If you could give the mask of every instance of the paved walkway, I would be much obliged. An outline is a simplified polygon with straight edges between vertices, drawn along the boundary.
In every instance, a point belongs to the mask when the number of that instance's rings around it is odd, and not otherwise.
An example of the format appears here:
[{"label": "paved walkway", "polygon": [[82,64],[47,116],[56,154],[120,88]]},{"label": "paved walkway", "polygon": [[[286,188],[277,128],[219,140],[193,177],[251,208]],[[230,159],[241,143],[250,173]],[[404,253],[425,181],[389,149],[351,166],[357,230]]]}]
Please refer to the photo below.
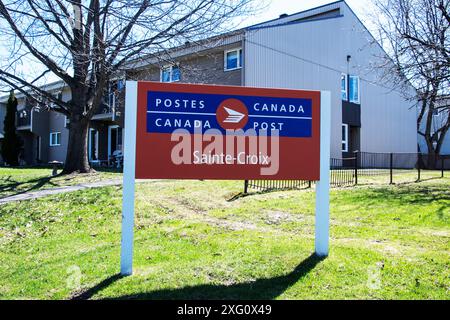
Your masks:
[{"label": "paved walkway", "polygon": [[96,182],[79,184],[71,186],[58,187],[50,189],[46,189],[29,192],[14,195],[0,199],[0,205],[11,202],[16,201],[20,201],[34,199],[56,194],[71,192],[85,189],[117,185],[122,185],[122,179],[115,179],[113,180],[107,180]]}]

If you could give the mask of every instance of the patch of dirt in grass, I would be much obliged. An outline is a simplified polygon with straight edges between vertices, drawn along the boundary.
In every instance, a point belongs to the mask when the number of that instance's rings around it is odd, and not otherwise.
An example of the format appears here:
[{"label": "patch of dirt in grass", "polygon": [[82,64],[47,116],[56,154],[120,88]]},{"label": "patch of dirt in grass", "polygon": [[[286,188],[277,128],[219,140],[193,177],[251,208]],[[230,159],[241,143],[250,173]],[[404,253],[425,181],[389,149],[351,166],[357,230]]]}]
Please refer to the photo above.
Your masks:
[{"label": "patch of dirt in grass", "polygon": [[208,210],[218,206],[212,206],[212,208],[201,206],[185,198],[168,197],[164,196],[160,197],[156,195],[152,201],[152,205],[160,208],[164,208],[167,213],[163,216],[150,217],[146,216],[142,217],[138,217],[138,224],[141,225],[148,223],[160,223],[165,220],[182,219],[197,222],[203,222],[215,226],[235,231],[244,230],[260,230],[260,227],[252,223],[243,221],[236,221],[225,219],[215,218],[208,215]]},{"label": "patch of dirt in grass", "polygon": [[[236,272],[235,269],[230,266],[224,266],[215,264],[210,268],[205,269],[207,270],[202,270],[202,273],[205,273],[209,283],[218,283],[222,285],[229,286],[239,283],[239,280],[235,277]],[[250,281],[254,281],[254,279],[249,279]]]},{"label": "patch of dirt in grass", "polygon": [[438,230],[426,229],[422,229],[418,232],[422,232],[421,233],[433,236],[442,237],[450,237],[450,232],[449,232],[445,230]]},{"label": "patch of dirt in grass", "polygon": [[426,252],[426,249],[418,247],[413,247],[405,245],[398,244],[394,244],[390,242],[382,240],[367,239],[355,238],[341,238],[337,239],[333,239],[332,241],[337,242],[341,244],[357,244],[358,246],[367,247],[375,250],[379,252],[388,254],[396,256],[403,255],[409,255],[413,253],[415,254],[423,252]]},{"label": "patch of dirt in grass", "polygon": [[280,224],[284,222],[302,222],[308,220],[312,220],[312,217],[306,214],[299,213],[295,214],[289,213],[290,212],[278,211],[267,211],[265,214],[265,222],[270,225],[276,225]]},{"label": "patch of dirt in grass", "polygon": [[156,266],[149,266],[145,267],[141,267],[135,268],[133,272],[134,274],[134,276],[144,277],[148,277],[150,275],[160,272],[160,267]]},{"label": "patch of dirt in grass", "polygon": [[202,220],[207,223],[216,226],[220,227],[234,231],[248,230],[269,231],[269,230],[248,222],[234,221],[216,218],[210,217],[206,217],[202,219]]}]

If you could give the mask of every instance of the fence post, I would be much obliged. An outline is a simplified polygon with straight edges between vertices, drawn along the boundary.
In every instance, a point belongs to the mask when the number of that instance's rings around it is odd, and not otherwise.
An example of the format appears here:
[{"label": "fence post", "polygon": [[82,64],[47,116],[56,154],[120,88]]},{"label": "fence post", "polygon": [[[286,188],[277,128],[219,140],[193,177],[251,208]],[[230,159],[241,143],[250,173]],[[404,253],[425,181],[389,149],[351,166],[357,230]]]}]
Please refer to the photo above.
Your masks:
[{"label": "fence post", "polygon": [[393,153],[390,153],[390,184],[393,184]]},{"label": "fence post", "polygon": [[444,158],[445,157],[441,156],[441,178],[444,178]]},{"label": "fence post", "polygon": [[244,183],[244,194],[247,194],[248,190],[248,180],[245,180]]},{"label": "fence post", "polygon": [[311,188],[311,181],[309,179],[308,184],[308,188]]},{"label": "fence post", "polygon": [[359,184],[358,183],[358,151],[356,151],[355,154],[355,164],[354,169],[355,171],[354,170],[355,180],[355,185]]}]

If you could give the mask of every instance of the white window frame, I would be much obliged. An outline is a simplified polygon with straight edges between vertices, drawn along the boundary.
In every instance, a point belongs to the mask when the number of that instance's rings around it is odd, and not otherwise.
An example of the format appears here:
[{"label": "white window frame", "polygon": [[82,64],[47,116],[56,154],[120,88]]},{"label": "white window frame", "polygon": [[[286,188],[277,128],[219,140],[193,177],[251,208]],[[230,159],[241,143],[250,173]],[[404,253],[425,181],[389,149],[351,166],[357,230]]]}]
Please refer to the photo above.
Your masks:
[{"label": "white window frame", "polygon": [[[60,146],[61,144],[61,132],[52,132],[51,131],[50,136],[49,146],[53,147],[54,146]],[[57,138],[56,139],[57,143],[52,143],[52,136],[54,136],[55,134]],[[59,135],[59,139],[58,137]]]},{"label": "white window frame", "polygon": [[[341,76],[341,99],[344,101],[348,101],[349,99],[348,81],[348,75],[344,73],[342,73]],[[346,78],[345,79],[345,90],[342,89],[342,77]],[[342,95],[345,91],[345,99],[342,98]]]},{"label": "white window frame", "polygon": [[[348,84],[349,82],[348,89],[348,100],[352,103],[360,104],[360,80],[359,76],[351,75],[349,75],[349,79]],[[352,100],[353,93],[352,95],[351,93],[351,87],[350,82],[351,84],[351,78],[357,78],[357,89],[358,91],[357,100]]]},{"label": "white window frame", "polygon": [[[242,51],[242,47],[238,47],[240,48],[236,48],[224,51],[224,71],[231,71],[235,70],[242,69],[242,64],[240,51]],[[237,67],[233,68],[227,68],[227,54],[231,52],[237,52]],[[243,52],[242,53],[243,55]]]},{"label": "white window frame", "polygon": [[166,65],[162,67],[161,66],[160,73],[160,82],[163,82],[163,70],[168,69],[169,69],[169,81],[164,83],[166,83],[178,82],[182,79],[173,80],[173,68],[176,67],[179,69],[180,75],[180,79],[181,77],[181,73],[180,66],[177,64],[173,64],[169,65]]},{"label": "white window frame", "polygon": [[[88,143],[88,158],[90,162],[99,160],[99,132],[97,129],[93,128],[89,128]],[[96,154],[95,155],[97,159],[98,160],[93,160],[92,157],[93,157],[92,150],[92,145],[91,147],[92,141],[92,136],[93,132],[95,135],[95,140],[94,142],[95,146],[95,150]]]},{"label": "white window frame", "polygon": [[[346,128],[344,130],[344,139],[342,139],[341,144],[341,150],[343,152],[348,152],[348,134],[349,136],[348,128],[348,124],[344,124],[343,122],[341,129],[342,130],[342,128]],[[342,147],[344,144],[345,146],[346,147]],[[342,136],[342,131],[341,133]]]},{"label": "white window frame", "polygon": [[[112,130],[114,129],[118,129],[121,127],[118,125],[112,125],[108,126],[108,156],[110,156],[112,155],[111,148],[111,138]],[[122,148],[123,150],[123,138],[124,134],[123,129],[122,127],[122,141],[120,141]],[[116,138],[117,140],[117,137]]]}]

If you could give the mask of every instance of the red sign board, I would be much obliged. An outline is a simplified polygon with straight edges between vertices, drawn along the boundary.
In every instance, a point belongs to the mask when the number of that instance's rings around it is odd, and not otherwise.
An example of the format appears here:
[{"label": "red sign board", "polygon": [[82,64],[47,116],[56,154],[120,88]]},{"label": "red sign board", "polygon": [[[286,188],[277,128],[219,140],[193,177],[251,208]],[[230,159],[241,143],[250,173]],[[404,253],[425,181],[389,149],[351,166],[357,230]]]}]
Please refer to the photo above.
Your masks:
[{"label": "red sign board", "polygon": [[287,180],[291,179],[308,180],[320,180],[320,91],[254,88],[242,87],[138,82],[137,98],[136,155],[135,179],[218,179],[231,180],[258,179]]}]

